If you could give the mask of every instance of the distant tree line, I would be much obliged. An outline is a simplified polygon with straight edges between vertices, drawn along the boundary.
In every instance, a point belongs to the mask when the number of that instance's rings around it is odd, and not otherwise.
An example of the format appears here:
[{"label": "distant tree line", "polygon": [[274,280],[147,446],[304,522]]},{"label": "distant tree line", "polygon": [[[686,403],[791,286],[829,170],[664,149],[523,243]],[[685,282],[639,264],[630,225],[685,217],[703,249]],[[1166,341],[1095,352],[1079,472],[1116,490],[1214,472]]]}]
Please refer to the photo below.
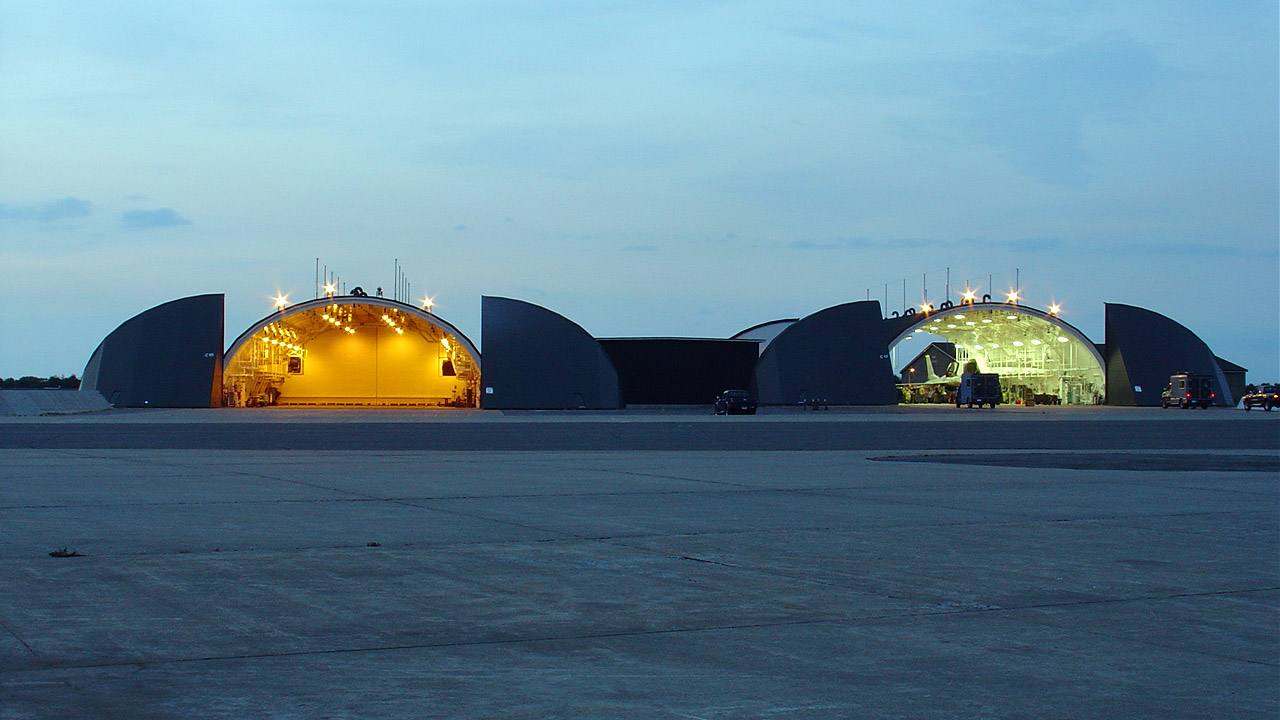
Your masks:
[{"label": "distant tree line", "polygon": [[25,376],[18,378],[0,378],[0,388],[7,389],[59,389],[74,390],[80,388],[81,380],[74,374],[66,377],[55,375],[45,378],[30,376]]}]

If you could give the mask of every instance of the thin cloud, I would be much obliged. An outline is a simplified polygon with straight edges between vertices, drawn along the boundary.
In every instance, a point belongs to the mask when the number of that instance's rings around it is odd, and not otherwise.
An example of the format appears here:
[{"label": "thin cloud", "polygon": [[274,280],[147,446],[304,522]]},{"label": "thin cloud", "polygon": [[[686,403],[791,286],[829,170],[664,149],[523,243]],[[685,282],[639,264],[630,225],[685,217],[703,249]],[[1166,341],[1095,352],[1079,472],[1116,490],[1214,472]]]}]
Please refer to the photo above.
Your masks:
[{"label": "thin cloud", "polygon": [[16,205],[0,204],[0,219],[15,221],[31,221],[45,223],[88,217],[92,211],[92,204],[87,201],[72,197],[66,197],[61,199],[47,202],[29,205]]},{"label": "thin cloud", "polygon": [[976,239],[963,241],[973,246],[991,249],[999,249],[1025,253],[1035,253],[1059,250],[1064,247],[1064,243],[1061,239],[1053,237],[1040,237],[1000,241],[985,239]]},{"label": "thin cloud", "polygon": [[121,224],[125,229],[134,230],[141,230],[190,225],[191,221],[184,218],[171,208],[160,208],[152,210],[136,210],[126,211],[121,214]]},{"label": "thin cloud", "polygon": [[967,248],[977,248],[991,250],[1006,250],[1027,253],[1047,252],[1062,249],[1065,244],[1061,239],[1052,237],[1034,238],[1026,238],[1011,240],[994,240],[983,238],[969,238],[947,241],[929,238],[877,239],[860,237],[836,239],[829,241],[817,241],[801,240],[788,243],[789,248],[800,250],[912,250],[944,247]]},{"label": "thin cloud", "polygon": [[863,237],[841,238],[826,241],[819,241],[801,240],[788,243],[789,248],[801,250],[860,250],[883,249],[915,249],[936,247],[943,244],[943,241],[934,239],[904,239],[880,240]]},{"label": "thin cloud", "polygon": [[1219,258],[1223,257],[1244,258],[1275,258],[1280,252],[1274,249],[1268,251],[1247,249],[1236,246],[1215,245],[1204,243],[1140,243],[1121,245],[1117,249],[1127,254],[1137,254],[1146,255],[1157,253],[1181,256]]}]

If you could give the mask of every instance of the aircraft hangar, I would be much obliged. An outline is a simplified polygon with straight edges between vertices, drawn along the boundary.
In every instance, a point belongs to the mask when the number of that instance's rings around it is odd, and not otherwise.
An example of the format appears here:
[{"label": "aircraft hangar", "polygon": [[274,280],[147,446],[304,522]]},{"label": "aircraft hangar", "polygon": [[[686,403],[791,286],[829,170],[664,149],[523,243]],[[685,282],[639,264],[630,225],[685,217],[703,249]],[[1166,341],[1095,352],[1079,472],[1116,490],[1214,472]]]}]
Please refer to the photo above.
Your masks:
[{"label": "aircraft hangar", "polygon": [[1244,386],[1244,369],[1214,355],[1195,333],[1160,313],[1130,305],[1105,304],[1105,343],[1096,343],[1061,318],[1056,308],[1041,310],[1013,302],[965,301],[886,315],[878,300],[857,301],[825,308],[801,318],[765,322],[726,338],[597,338],[555,311],[518,299],[485,296],[481,304],[481,346],[431,311],[395,299],[331,293],[295,304],[280,302],[276,311],[249,326],[224,348],[224,295],[211,293],[169,301],[131,317],[103,339],[86,364],[81,390],[98,392],[117,407],[393,406],[505,409],[616,409],[637,404],[710,404],[717,391],[745,386],[765,405],[788,405],[816,401],[832,405],[890,405],[906,402],[945,402],[961,371],[998,372],[1006,404],[1157,405],[1170,375],[1188,371],[1211,376],[1218,389],[1217,405],[1234,405]]}]

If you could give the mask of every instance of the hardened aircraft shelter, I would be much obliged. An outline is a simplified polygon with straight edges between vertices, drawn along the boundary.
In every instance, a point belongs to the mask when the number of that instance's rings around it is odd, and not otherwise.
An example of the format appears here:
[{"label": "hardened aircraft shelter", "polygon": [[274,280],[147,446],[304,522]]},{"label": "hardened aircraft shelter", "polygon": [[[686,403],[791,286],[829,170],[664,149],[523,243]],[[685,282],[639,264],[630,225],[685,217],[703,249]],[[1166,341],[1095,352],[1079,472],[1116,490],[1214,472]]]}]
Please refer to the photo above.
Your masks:
[{"label": "hardened aircraft shelter", "polygon": [[251,326],[228,348],[222,377],[224,406],[280,405],[396,405],[476,407],[480,375],[479,352],[466,337],[450,324],[423,310],[395,300],[364,296],[333,296],[285,307]]},{"label": "hardened aircraft shelter", "polygon": [[[825,308],[801,318],[762,323],[728,338],[597,338],[567,318],[547,308],[511,298],[482,297],[482,349],[457,328],[430,312],[401,301],[354,292],[289,305],[280,298],[277,311],[248,327],[223,351],[224,297],[219,294],[193,296],[161,304],[126,321],[99,344],[85,368],[81,390],[98,392],[116,407],[393,406],[511,409],[619,409],[631,404],[710,404],[718,391],[734,388],[750,389],[762,405],[890,405],[902,402],[947,402],[963,372],[998,373],[1005,404],[1157,405],[1171,374],[1194,373],[1211,377],[1218,405],[1233,406],[1243,392],[1245,369],[1215,356],[1194,332],[1159,313],[1129,305],[1105,305],[1105,343],[1097,344],[1057,315],[1014,302],[970,301],[885,314],[879,301],[857,301]],[[904,365],[893,359],[916,356]]]},{"label": "hardened aircraft shelter", "polygon": [[[1084,334],[1052,313],[1016,305],[966,304],[931,312],[922,312],[902,320],[900,324],[910,324],[889,341],[890,348],[899,352],[920,348],[929,336],[939,336],[954,348],[955,369],[998,374],[1007,402],[1034,402],[1034,398],[1054,398],[1054,404],[1101,404],[1106,396],[1105,360],[1098,349]],[[946,382],[947,376],[921,377],[907,386]],[[932,365],[922,364],[925,371],[932,370]]]}]

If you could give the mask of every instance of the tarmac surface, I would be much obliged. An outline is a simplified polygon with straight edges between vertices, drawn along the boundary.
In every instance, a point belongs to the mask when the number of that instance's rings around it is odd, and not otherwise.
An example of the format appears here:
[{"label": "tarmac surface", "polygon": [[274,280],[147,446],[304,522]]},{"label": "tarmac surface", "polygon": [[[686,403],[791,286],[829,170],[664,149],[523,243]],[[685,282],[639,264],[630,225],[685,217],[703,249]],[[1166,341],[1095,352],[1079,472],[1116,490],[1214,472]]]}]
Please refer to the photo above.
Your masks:
[{"label": "tarmac surface", "polygon": [[621,413],[510,413],[408,410],[111,411],[82,415],[0,419],[0,718],[1060,718],[1276,718],[1280,704],[1280,413],[1101,408],[909,408],[772,411],[750,418],[655,408]]}]

